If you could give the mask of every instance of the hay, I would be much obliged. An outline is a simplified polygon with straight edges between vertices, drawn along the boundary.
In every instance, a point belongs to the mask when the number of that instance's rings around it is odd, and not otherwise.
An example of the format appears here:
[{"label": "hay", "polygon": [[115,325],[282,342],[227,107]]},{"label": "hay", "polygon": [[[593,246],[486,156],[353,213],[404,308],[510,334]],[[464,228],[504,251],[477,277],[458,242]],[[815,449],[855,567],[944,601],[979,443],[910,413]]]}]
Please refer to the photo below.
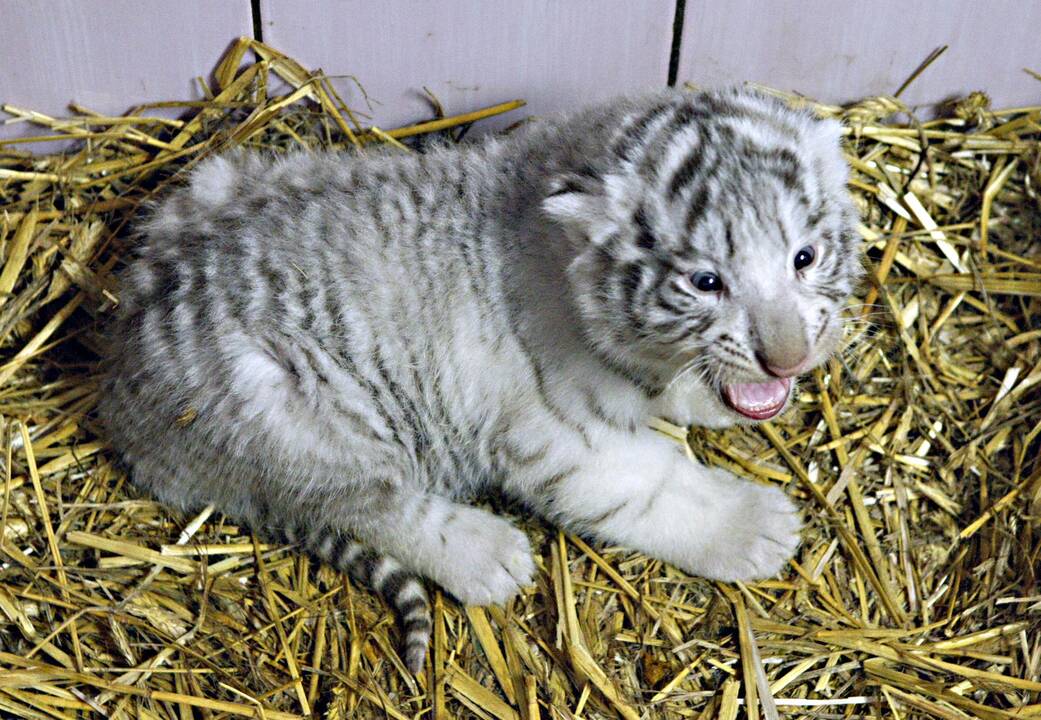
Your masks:
[{"label": "hay", "polygon": [[803,547],[782,578],[748,585],[715,585],[619,548],[596,548],[532,520],[522,520],[538,551],[538,584],[505,608],[465,608],[437,595],[434,646],[426,674],[413,679],[400,661],[393,617],[373,596],[286,548],[264,545],[214,512],[181,518],[132,490],[100,438],[91,412],[96,401],[98,330],[117,300],[111,274],[125,248],[125,230],[138,205],[199,159],[234,144],[260,148],[365,146],[377,142],[416,143],[425,132],[448,131],[520,103],[388,132],[369,127],[339,99],[329,81],[263,45],[244,39],[223,59],[207,101],[174,105],[195,110],[189,121],[142,117],[102,117],[83,109],[61,121],[9,107],[8,114],[50,127],[49,138],[82,140],[82,148],[63,156],[29,157],[15,140],[0,145],[0,407],[5,458],[0,526],[0,715],[30,718],[302,717],[487,718],[862,717],[1003,718],[1041,716],[1041,526],[1041,404],[1040,249],[1041,107],[991,112],[983,95],[971,96],[943,120],[893,123],[884,118],[907,109],[891,97],[817,111],[844,119],[850,128],[848,151],[872,283],[851,311],[848,350],[805,383],[794,412],[758,429],[692,433],[660,422],[659,428],[703,458],[746,476],[787,486],[809,518]]}]

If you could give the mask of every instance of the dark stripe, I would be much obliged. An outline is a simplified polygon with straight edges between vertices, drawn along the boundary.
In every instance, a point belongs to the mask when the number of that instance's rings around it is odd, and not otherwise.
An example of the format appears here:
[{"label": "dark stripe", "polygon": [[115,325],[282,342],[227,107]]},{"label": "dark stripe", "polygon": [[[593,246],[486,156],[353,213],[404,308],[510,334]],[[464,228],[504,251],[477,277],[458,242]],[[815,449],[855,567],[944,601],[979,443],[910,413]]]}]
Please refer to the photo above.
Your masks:
[{"label": "dark stripe", "polygon": [[415,637],[409,638],[408,643],[409,647],[421,647],[425,650],[432,625],[431,620],[427,617],[407,619],[402,626],[407,636],[421,635],[421,637]]},{"label": "dark stripe", "polygon": [[816,228],[826,216],[827,208],[827,204],[824,200],[819,206],[810,211],[806,223],[808,229],[812,230]]},{"label": "dark stripe", "polygon": [[386,247],[392,235],[390,231],[388,222],[384,216],[384,211],[382,199],[384,190],[384,179],[380,174],[373,178],[376,181],[373,186],[368,203],[370,211],[369,215],[379,238],[381,242],[377,243],[381,247]]},{"label": "dark stripe", "polygon": [[572,177],[564,177],[560,183],[552,192],[548,193],[547,197],[554,197],[566,194],[577,193],[583,193],[584,189],[576,178]]},{"label": "dark stripe", "polygon": [[599,402],[591,388],[587,387],[583,387],[583,394],[586,406],[589,411],[595,418],[616,431],[631,432],[636,429],[630,425],[627,425],[610,416]]},{"label": "dark stripe", "polygon": [[224,292],[223,298],[229,309],[230,316],[243,328],[253,328],[258,315],[256,299],[262,292],[257,283],[262,282],[257,265],[256,251],[251,252],[247,249],[245,240],[233,235],[226,240],[229,242],[240,241],[235,254],[239,267],[233,272],[225,274],[220,285]]},{"label": "dark stripe", "polygon": [[671,339],[671,343],[678,343],[683,341],[694,335],[704,334],[715,322],[714,318],[708,317],[702,317],[698,318],[692,318],[690,323],[684,332],[675,338]]},{"label": "dark stripe", "polygon": [[655,248],[656,242],[655,234],[650,225],[646,212],[645,206],[641,204],[633,215],[633,222],[636,226],[638,230],[638,234],[636,244],[640,247],[646,250],[651,251]]},{"label": "dark stripe", "polygon": [[680,107],[676,114],[670,121],[669,127],[675,130],[681,130],[692,124],[696,121],[706,121],[712,119],[712,114],[702,107],[698,105],[688,101],[688,103]]},{"label": "dark stripe", "polygon": [[725,217],[724,222],[724,241],[726,245],[728,258],[733,259],[735,252],[735,247],[732,221],[730,217]]},{"label": "dark stripe", "polygon": [[656,302],[656,306],[676,316],[682,316],[685,312],[663,297],[659,291]]},{"label": "dark stripe", "polygon": [[[410,615],[417,610],[428,610],[428,604],[425,597],[422,593],[396,606],[396,610],[403,619]],[[406,621],[406,625],[410,625],[425,618],[413,618]]]},{"label": "dark stripe", "polygon": [[637,262],[632,262],[625,265],[621,270],[620,284],[626,291],[625,295],[627,306],[632,306],[633,297],[642,284],[645,267],[643,263]]},{"label": "dark stripe", "polygon": [[511,465],[517,468],[533,465],[544,459],[548,452],[550,445],[548,444],[541,449],[532,454],[526,455],[519,451],[507,440],[503,440],[496,448],[496,452],[501,452],[504,459],[508,461]]},{"label": "dark stripe", "polygon": [[[793,127],[774,115],[763,111],[759,106],[749,106],[736,102],[732,98],[722,97],[718,95],[705,95],[703,99],[713,113],[724,118],[752,120],[756,123],[770,128],[778,134],[784,137],[796,137],[798,128]],[[779,108],[787,114],[791,112],[779,101],[761,93],[755,93],[755,102],[760,103],[766,102]]]},{"label": "dark stripe", "polygon": [[628,501],[623,501],[623,502],[586,521],[591,526],[596,526],[606,521],[614,516],[624,508],[626,507]]},{"label": "dark stripe", "polygon": [[672,116],[653,137],[649,139],[647,144],[654,147],[647,152],[640,165],[639,172],[642,176],[649,178],[655,174],[655,170],[667,155],[677,134],[685,130],[696,121],[707,121],[711,119],[711,115],[702,108],[689,102],[679,106]]},{"label": "dark stripe", "polygon": [[465,198],[465,189],[467,177],[469,157],[466,153],[460,152],[455,154],[456,166],[459,175],[453,178],[457,199],[461,200]]},{"label": "dark stripe", "polygon": [[783,222],[778,222],[777,225],[778,231],[782,244],[782,249],[786,250],[795,246],[788,231]]},{"label": "dark stripe", "polygon": [[359,387],[366,392],[373,404],[372,406],[390,432],[393,442],[401,447],[405,447],[405,443],[399,434],[388,410],[381,400],[378,389],[362,375],[352,357],[342,354],[339,358],[342,367],[352,378]]},{"label": "dark stripe", "polygon": [[192,367],[195,359],[191,348],[187,348],[180,331],[176,317],[176,312],[179,304],[175,297],[167,297],[159,300],[154,307],[157,312],[157,325],[168,352],[175,359],[177,367]]},{"label": "dark stripe", "polygon": [[[397,423],[392,421],[388,410],[381,400],[380,393],[376,386],[363,375],[353,356],[354,343],[351,338],[351,329],[343,319],[340,307],[332,293],[327,293],[326,311],[332,315],[334,328],[338,326],[339,332],[335,334],[336,348],[326,348],[338,367],[346,371],[351,378],[369,397],[373,403],[372,407],[380,417],[394,442],[404,447],[405,443],[397,429]],[[337,262],[340,277],[350,277],[350,268],[345,265],[347,259],[332,252],[327,259]],[[322,266],[328,288],[335,287],[331,274],[334,269],[331,262],[324,262]]]},{"label": "dark stripe", "polygon": [[687,326],[688,318],[684,317],[678,317],[673,319],[667,320],[653,324],[653,328],[658,336],[667,336],[674,331]]},{"label": "dark stripe", "polygon": [[547,496],[545,499],[550,503],[555,499],[557,488],[566,480],[574,475],[578,470],[578,466],[573,466],[546,478],[542,479],[535,484],[535,493]]},{"label": "dark stripe", "polygon": [[650,110],[633,122],[622,129],[621,136],[611,147],[611,152],[622,160],[632,160],[632,152],[643,143],[650,126],[656,119],[666,112],[672,109],[673,106],[670,101],[653,106]]},{"label": "dark stripe", "polygon": [[391,378],[390,374],[378,345],[373,348],[371,361],[383,383],[384,389],[391,397],[402,411],[403,419],[411,431],[414,452],[418,455],[424,454],[430,447],[430,438],[420,425],[424,418],[411,398],[396,381]]},{"label": "dark stripe", "polygon": [[[289,258],[287,270],[291,273],[294,280],[293,289],[293,296],[297,305],[303,311],[299,327],[313,336],[317,321],[317,315],[315,307],[318,290],[313,264],[306,270]],[[321,213],[320,206],[311,205],[307,212],[301,214],[299,219],[305,227],[311,227],[317,224],[314,213]],[[299,242],[303,246],[301,250],[304,257],[314,257],[316,251],[307,238],[302,237]]]},{"label": "dark stripe", "polygon": [[708,185],[702,184],[696,191],[688,202],[688,210],[685,222],[685,227],[688,234],[693,233],[705,214],[709,204],[710,191]]},{"label": "dark stripe", "polygon": [[309,348],[301,344],[294,347],[303,357],[307,365],[308,369],[319,383],[326,385],[330,382],[329,378],[322,366],[319,357]]},{"label": "dark stripe", "polygon": [[181,291],[181,279],[177,268],[173,267],[173,260],[157,258],[153,261],[151,270],[155,279],[154,286],[154,291],[151,298],[152,301],[158,301],[173,296],[179,295]]},{"label": "dark stripe", "polygon": [[[321,298],[326,319],[327,329],[331,340],[338,345],[335,341],[340,338],[340,333],[345,326],[342,314],[342,304],[337,302],[336,291],[339,286],[337,281],[341,279],[346,280],[349,276],[337,278],[333,275],[332,268],[334,251],[321,252],[321,261],[317,265],[317,271],[321,273]],[[323,245],[331,244],[331,239],[327,238],[331,231],[324,220],[322,225],[318,232],[320,236],[327,237]]]},{"label": "dark stripe", "polygon": [[742,361],[751,363],[751,359],[739,348],[731,344],[726,343],[722,343],[718,345],[719,350]]},{"label": "dark stripe", "polygon": [[666,483],[663,481],[659,481],[656,487],[648,496],[641,510],[636,514],[635,519],[641,519],[650,511],[654,504],[661,495],[664,489]]},{"label": "dark stripe", "polygon": [[455,244],[462,256],[462,263],[469,286],[477,303],[478,309],[484,318],[487,304],[485,300],[487,294],[484,286],[487,279],[487,269],[481,261],[479,268],[477,260],[483,261],[483,257],[475,256],[468,237],[453,224],[450,230],[450,234],[457,238]]},{"label": "dark stripe", "polygon": [[757,198],[754,194],[745,192],[743,203],[746,208],[751,208],[754,215],[756,226],[759,228],[765,228],[769,226],[777,215],[777,198],[772,199],[773,210],[768,213],[766,204],[761,197]]},{"label": "dark stripe", "polygon": [[824,332],[828,326],[828,321],[825,319],[821,324],[819,329],[814,338],[813,345],[816,345],[820,340]]},{"label": "dark stripe", "polygon": [[371,577],[373,569],[380,559],[372,550],[364,549],[350,566],[349,573],[357,582],[367,587],[371,587]]},{"label": "dark stripe", "polygon": [[260,288],[261,292],[261,300],[263,307],[262,316],[269,319],[276,318],[282,319],[286,316],[282,309],[277,305],[279,297],[286,287],[286,283],[284,278],[272,263],[264,245],[258,245],[259,259],[258,268],[262,281]]},{"label": "dark stripe", "polygon": [[[438,425],[447,429],[450,440],[444,446],[456,477],[463,475],[470,469],[472,464],[467,462],[459,453],[456,447],[457,443],[462,444],[468,441],[467,435],[455,423],[451,415],[442,390],[441,380],[442,374],[434,373],[427,385],[432,389],[434,397],[434,407],[438,420]],[[412,364],[414,383],[420,388],[423,381],[419,374],[418,365],[413,359]],[[433,359],[428,357],[427,362],[428,366],[435,366]]]},{"label": "dark stripe", "polygon": [[[352,431],[357,435],[372,440],[388,444],[394,442],[394,437],[385,435],[375,428],[367,417],[349,408],[344,402],[343,394],[338,392],[329,392],[321,397],[327,400],[338,417],[350,423]],[[323,352],[328,352],[323,348]]]},{"label": "dark stripe", "polygon": [[664,385],[655,379],[646,379],[635,374],[626,367],[618,363],[611,357],[602,352],[600,348],[586,341],[586,346],[591,355],[606,369],[640,389],[649,400],[659,396],[664,391]]},{"label": "dark stripe", "polygon": [[668,184],[668,195],[670,200],[674,200],[692,181],[701,167],[704,159],[704,145],[700,137],[697,143],[673,174]]},{"label": "dark stripe", "polygon": [[619,254],[619,250],[628,248],[629,243],[627,239],[623,239],[622,235],[617,232],[613,232],[608,235],[596,249],[596,255],[599,260],[609,266],[612,265]]},{"label": "dark stripe", "polygon": [[549,414],[580,437],[587,448],[591,448],[592,444],[584,428],[563,413],[549,397],[542,369],[531,350],[521,338],[514,325],[515,321],[511,319],[510,329],[519,347],[526,357],[531,366],[535,381],[535,387],[539,400]]},{"label": "dark stripe", "polygon": [[419,214],[423,214],[425,207],[425,200],[419,190],[419,186],[413,177],[403,178],[407,187],[413,208]]},{"label": "dark stripe", "polygon": [[390,604],[393,604],[402,588],[412,580],[412,575],[403,569],[399,568],[393,568],[381,582],[379,587],[374,589]]},{"label": "dark stripe", "polygon": [[546,197],[552,197],[572,193],[588,194],[596,192],[600,185],[602,179],[598,172],[591,166],[585,165],[574,171],[567,173],[556,178],[558,185]]},{"label": "dark stripe", "polygon": [[415,618],[408,620],[404,623],[404,629],[407,635],[413,636],[421,633],[423,637],[416,637],[410,638],[408,642],[410,647],[421,647],[425,650],[429,637],[429,633],[432,628],[432,624],[429,618],[424,617],[422,618]]},{"label": "dark stripe", "polygon": [[336,533],[331,551],[331,556],[329,563],[338,569],[343,570],[340,566],[344,560],[347,553],[348,548],[352,543],[346,536],[340,533]]},{"label": "dark stripe", "polygon": [[794,151],[786,147],[763,147],[747,139],[743,139],[738,149],[742,157],[747,158],[751,169],[755,171],[773,174],[780,179],[786,190],[798,197],[805,197],[806,193],[801,180],[805,171],[802,162]]}]

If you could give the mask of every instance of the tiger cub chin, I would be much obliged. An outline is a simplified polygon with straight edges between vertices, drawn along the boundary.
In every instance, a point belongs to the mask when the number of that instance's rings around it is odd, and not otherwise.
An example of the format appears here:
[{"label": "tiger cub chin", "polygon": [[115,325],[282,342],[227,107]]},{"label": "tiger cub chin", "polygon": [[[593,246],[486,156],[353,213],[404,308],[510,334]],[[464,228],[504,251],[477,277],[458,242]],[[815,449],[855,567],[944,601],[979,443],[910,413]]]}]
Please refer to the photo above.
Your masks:
[{"label": "tiger cub chin", "polygon": [[493,488],[571,532],[639,550],[694,574],[724,580],[763,578],[779,572],[797,547],[800,521],[784,492],[690,462],[676,446],[647,427],[652,416],[714,428],[776,417],[791,400],[795,377],[824,362],[840,339],[840,310],[860,268],[837,125],[744,89],[688,94],[670,90],[620,99],[526,127],[508,137],[416,154],[235,154],[208,161],[154,209],[125,273],[100,415],[135,482],[166,503],[185,510],[211,504],[269,538],[289,541],[377,590],[403,619],[405,662],[414,672],[422,667],[431,627],[424,577],[469,604],[503,603],[530,582],[534,568],[528,540],[510,521],[468,503]]}]

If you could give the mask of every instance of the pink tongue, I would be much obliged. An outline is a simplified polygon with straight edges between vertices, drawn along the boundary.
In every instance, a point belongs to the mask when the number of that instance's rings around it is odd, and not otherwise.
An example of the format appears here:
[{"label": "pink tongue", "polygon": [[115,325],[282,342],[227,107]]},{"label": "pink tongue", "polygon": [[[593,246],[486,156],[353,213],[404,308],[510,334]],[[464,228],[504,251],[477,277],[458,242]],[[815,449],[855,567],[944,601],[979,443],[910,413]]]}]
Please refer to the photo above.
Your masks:
[{"label": "pink tongue", "polygon": [[776,380],[764,383],[729,384],[724,386],[724,396],[729,405],[738,412],[748,417],[759,420],[771,418],[783,408],[787,399],[790,387],[790,380],[786,378]]}]

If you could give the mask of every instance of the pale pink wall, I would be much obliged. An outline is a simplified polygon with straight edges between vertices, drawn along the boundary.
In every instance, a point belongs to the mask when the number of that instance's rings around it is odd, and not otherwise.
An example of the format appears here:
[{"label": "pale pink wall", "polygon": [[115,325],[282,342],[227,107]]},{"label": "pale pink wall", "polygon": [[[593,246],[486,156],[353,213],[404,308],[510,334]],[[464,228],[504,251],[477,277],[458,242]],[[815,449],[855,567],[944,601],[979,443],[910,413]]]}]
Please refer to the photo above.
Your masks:
[{"label": "pale pink wall", "polygon": [[[547,113],[636,88],[665,84],[677,2],[666,0],[260,0],[264,40],[328,74],[353,74],[363,83],[373,101],[372,120],[386,127],[430,116],[421,94],[424,85],[434,91],[451,114],[518,97],[529,101],[528,109],[484,126],[499,127],[527,113]],[[952,47],[908,92],[909,101],[932,103],[954,93],[986,88],[998,105],[1041,104],[1041,83],[1020,70],[1025,66],[1041,72],[1041,0],[948,0],[848,2],[833,0],[686,0],[678,80],[710,85],[752,80],[836,102],[894,90],[934,47],[947,43]],[[208,75],[227,46],[239,35],[253,35],[251,0],[0,0],[0,101],[62,116],[72,99],[103,113],[120,113],[143,101],[199,98],[194,76]],[[354,107],[366,108],[356,87],[347,80],[336,81]],[[0,139],[24,133],[26,125],[0,126]]]},{"label": "pale pink wall", "polygon": [[[340,0],[260,0],[264,39],[310,67],[320,67],[330,75],[354,75],[373,102],[372,115],[375,123],[387,127],[430,117],[431,111],[421,92],[424,86],[433,91],[450,114],[521,97],[529,102],[523,113],[544,114],[631,90],[666,85],[675,8],[672,0],[633,2],[629,0],[472,0],[448,2],[417,2],[413,0],[382,0],[378,2],[347,2]],[[337,86],[352,107],[366,109],[361,93],[349,80],[337,80]],[[481,124],[486,128],[512,123],[521,115]]]},{"label": "pale pink wall", "polygon": [[[59,116],[68,116],[67,106],[71,100],[104,114],[121,114],[132,104],[160,100],[200,99],[201,95],[192,78],[209,73],[225,49],[239,35],[252,35],[252,14],[248,0],[0,0],[0,102]],[[0,138],[21,136],[30,131],[27,124],[0,125]]]},{"label": "pale pink wall", "polygon": [[793,90],[831,102],[844,102],[870,95],[893,94],[935,47],[950,45],[946,53],[909,87],[904,98],[911,103],[931,104],[972,90],[985,89],[1000,107],[1041,104],[1041,83],[1023,71],[1024,66],[1041,72],[1041,1],[1037,0],[876,0],[869,2],[826,0],[687,0],[678,79],[711,86],[752,80],[786,90]]}]

